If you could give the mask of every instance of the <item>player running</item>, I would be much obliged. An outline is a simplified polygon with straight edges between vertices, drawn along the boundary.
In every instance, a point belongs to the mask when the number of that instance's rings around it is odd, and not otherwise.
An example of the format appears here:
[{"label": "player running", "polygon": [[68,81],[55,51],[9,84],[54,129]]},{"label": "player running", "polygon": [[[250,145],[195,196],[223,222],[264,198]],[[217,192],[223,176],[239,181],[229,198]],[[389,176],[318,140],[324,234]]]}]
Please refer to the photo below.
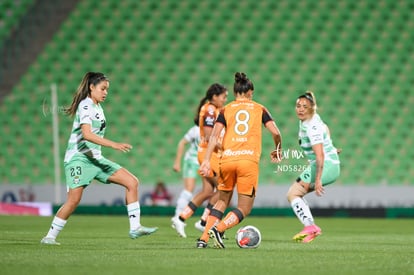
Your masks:
[{"label": "player running", "polygon": [[105,184],[114,183],[124,186],[126,190],[126,201],[130,227],[129,236],[133,239],[146,235],[154,233],[157,229],[156,227],[145,227],[140,224],[140,205],[138,199],[138,179],[126,169],[102,156],[101,150],[101,146],[109,147],[124,152],[128,152],[133,148],[130,144],[114,142],[103,137],[107,126],[105,116],[101,104],[106,98],[108,94],[109,84],[109,80],[104,74],[96,72],[86,73],[75,94],[71,106],[67,109],[67,114],[75,117],[64,160],[66,182],[68,190],[66,202],[61,206],[53,220],[50,229],[45,237],[41,241],[42,244],[59,245],[56,239],[58,235],[65,225],[70,215],[74,212],[82,197],[84,189],[95,179]]},{"label": "player running", "polygon": [[[259,160],[261,155],[262,133],[262,124],[272,133],[275,149],[270,153],[272,162],[279,162],[281,158],[281,135],[278,128],[266,108],[252,100],[254,89],[253,84],[244,73],[236,72],[235,77],[234,90],[235,100],[226,105],[220,113],[214,126],[206,153],[200,168],[201,175],[208,175],[213,167],[211,157],[220,137],[220,133],[225,129],[222,146],[222,154],[220,162],[220,182],[218,186],[219,198],[208,216],[206,227],[197,244],[197,248],[206,248],[209,238],[213,238],[216,248],[224,248],[222,235],[224,231],[237,225],[249,214],[252,209],[258,186],[259,170]],[[229,204],[236,185],[238,196],[237,208],[231,211],[222,219],[225,210]]]},{"label": "player running", "polygon": [[[216,151],[212,155],[212,162],[214,166],[210,174],[202,175],[203,186],[201,191],[194,196],[179,216],[172,219],[172,225],[180,236],[186,238],[185,228],[185,221],[193,215],[196,210],[205,200],[210,199],[205,209],[201,218],[201,222],[195,225],[200,231],[204,231],[206,220],[211,209],[218,198],[217,192],[215,192],[217,185],[217,179],[219,172],[218,167],[219,155],[215,147]],[[196,116],[196,121],[198,122],[200,129],[200,141],[198,149],[198,159],[200,163],[203,158],[208,145],[211,133],[219,112],[226,102],[228,93],[226,88],[222,84],[215,83],[210,86],[207,91],[205,96],[201,99]]]}]

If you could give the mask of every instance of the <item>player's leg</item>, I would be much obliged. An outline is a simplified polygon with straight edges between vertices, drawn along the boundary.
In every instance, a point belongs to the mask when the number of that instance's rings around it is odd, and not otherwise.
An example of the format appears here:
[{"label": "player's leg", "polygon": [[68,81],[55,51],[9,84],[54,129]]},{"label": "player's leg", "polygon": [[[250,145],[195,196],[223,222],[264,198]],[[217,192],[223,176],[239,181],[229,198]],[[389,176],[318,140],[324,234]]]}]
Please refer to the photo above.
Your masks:
[{"label": "player's leg", "polygon": [[[295,241],[307,243],[312,241],[322,233],[321,229],[315,224],[314,219],[309,206],[304,198],[307,193],[314,191],[314,180],[316,172],[315,173],[316,168],[315,165],[310,165],[298,178],[295,183],[293,183],[288,192],[287,197],[295,214],[304,226],[303,230],[293,237]],[[333,183],[339,176],[340,172],[339,162],[324,161],[324,168],[321,179],[323,186]]]},{"label": "player's leg", "polygon": [[195,184],[195,179],[193,178],[185,178],[184,181],[184,188],[180,193],[177,199],[175,213],[174,217],[178,217],[179,215],[185,208],[191,200],[193,196],[192,190],[193,192],[194,187],[186,187],[189,186],[194,186]]},{"label": "player's leg", "polygon": [[216,191],[209,200],[200,218],[200,220],[195,223],[195,228],[202,232],[204,232],[208,217],[210,214],[216,202],[218,201],[219,197],[219,192]]},{"label": "player's leg", "polygon": [[174,217],[178,217],[179,215],[184,209],[191,200],[193,196],[193,192],[195,188],[196,183],[196,179],[198,176],[198,167],[199,167],[198,163],[195,163],[189,160],[184,160],[183,169],[183,177],[184,189],[181,191],[177,200],[176,208]]},{"label": "player's leg", "polygon": [[258,186],[259,168],[258,164],[247,160],[243,160],[238,162],[236,175],[237,173],[236,183],[238,195],[238,203],[237,208],[229,212],[226,216],[216,227],[219,232],[224,232],[224,231],[233,227],[239,223],[248,215],[249,215],[253,206]]},{"label": "player's leg", "polygon": [[99,170],[96,166],[81,158],[74,157],[71,161],[65,164],[65,174],[68,192],[66,201],[60,208],[54,218],[47,234],[40,242],[44,244],[60,244],[56,242],[57,236],[64,227],[68,219],[78,205],[82,197],[83,191],[86,186],[88,186]]},{"label": "player's leg", "polygon": [[233,194],[233,190],[236,182],[236,169],[237,165],[232,162],[228,163],[222,163],[220,166],[221,175],[220,173],[220,185],[216,188],[218,188],[219,197],[213,208],[208,216],[204,232],[199,239],[197,243],[197,247],[203,248],[207,246],[210,235],[209,231],[216,225],[220,222],[224,214],[224,212],[229,204]]},{"label": "player's leg", "polygon": [[[217,191],[217,189],[215,189],[215,193],[211,196],[207,204],[199,221],[195,223],[195,227],[203,233],[207,222],[207,219],[213,207],[218,200],[219,199],[219,195]],[[220,176],[220,166],[219,164],[220,160],[217,154],[213,154],[210,160],[211,169],[212,169],[214,175],[215,176],[208,179],[212,182],[213,186],[218,186],[218,183],[222,181],[221,177]]]},{"label": "player's leg", "polygon": [[298,178],[290,187],[287,194],[287,198],[295,214],[304,227],[300,232],[293,236],[293,240],[300,242],[308,242],[312,241],[315,237],[321,234],[320,228],[315,224],[313,216],[309,207],[304,197],[309,192],[313,191],[313,188],[311,182],[314,182],[315,168],[309,165]]},{"label": "player's leg", "polygon": [[258,184],[259,167],[257,163],[245,160],[240,160],[234,168],[235,172],[235,180],[234,184],[237,186],[238,198],[238,207],[232,210],[215,226],[210,229],[209,234],[214,240],[216,248],[224,248],[224,244],[222,238],[223,235],[226,230],[231,228],[240,223],[251,211],[254,201]]},{"label": "player's leg", "polygon": [[[207,218],[206,225],[203,232],[201,236],[198,240],[197,243],[197,247],[199,248],[203,248],[207,247],[207,243],[209,239],[210,235],[210,231],[214,226],[220,222],[229,203],[231,199],[233,191],[232,193],[231,189],[230,191],[222,190],[218,190],[219,197],[218,199]],[[221,239],[222,235],[220,235]]]},{"label": "player's leg", "polygon": [[186,238],[186,234],[184,228],[186,226],[185,221],[193,215],[196,210],[205,200],[210,198],[214,193],[215,186],[215,182],[208,178],[202,177],[202,190],[196,194],[193,198],[179,215],[178,218],[172,218],[172,225],[176,230],[179,236]]},{"label": "player's leg", "polygon": [[42,244],[49,244],[60,245],[56,241],[57,236],[64,227],[67,221],[70,216],[74,211],[78,205],[81,199],[84,188],[84,186],[73,189],[69,189],[66,202],[61,206],[54,218],[52,222],[49,230],[47,234],[41,241]]},{"label": "player's leg", "polygon": [[129,236],[133,239],[137,238],[143,235],[148,235],[153,233],[159,228],[155,227],[145,227],[141,225],[140,216],[140,205],[138,199],[138,188],[139,182],[137,178],[125,168],[120,168],[106,179],[108,180],[106,181],[115,183],[125,187],[126,191],[126,201],[129,220],[130,226]]}]

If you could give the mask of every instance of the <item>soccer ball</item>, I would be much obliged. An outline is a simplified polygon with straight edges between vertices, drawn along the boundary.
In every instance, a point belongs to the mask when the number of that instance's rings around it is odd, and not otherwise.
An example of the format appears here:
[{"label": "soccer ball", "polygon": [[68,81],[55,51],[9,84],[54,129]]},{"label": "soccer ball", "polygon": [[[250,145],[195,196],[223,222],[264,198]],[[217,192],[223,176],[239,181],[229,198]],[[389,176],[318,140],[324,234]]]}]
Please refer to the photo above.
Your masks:
[{"label": "soccer ball", "polygon": [[255,227],[251,225],[246,225],[248,226],[241,227],[237,232],[235,237],[236,241],[236,244],[241,248],[256,248],[260,245],[261,241],[261,234],[259,230]]}]

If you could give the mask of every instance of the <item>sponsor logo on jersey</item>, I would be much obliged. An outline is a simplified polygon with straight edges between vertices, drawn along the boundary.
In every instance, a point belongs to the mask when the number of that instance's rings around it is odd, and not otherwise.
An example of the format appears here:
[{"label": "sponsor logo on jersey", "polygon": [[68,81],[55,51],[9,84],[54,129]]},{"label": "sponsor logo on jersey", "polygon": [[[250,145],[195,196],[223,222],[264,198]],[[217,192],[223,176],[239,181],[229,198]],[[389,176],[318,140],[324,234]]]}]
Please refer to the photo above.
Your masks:
[{"label": "sponsor logo on jersey", "polygon": [[214,125],[214,118],[212,117],[206,117],[205,120],[205,125],[212,126]]},{"label": "sponsor logo on jersey", "polygon": [[223,152],[223,156],[233,156],[250,155],[254,155],[254,150],[238,150],[234,151],[230,149],[228,149]]}]

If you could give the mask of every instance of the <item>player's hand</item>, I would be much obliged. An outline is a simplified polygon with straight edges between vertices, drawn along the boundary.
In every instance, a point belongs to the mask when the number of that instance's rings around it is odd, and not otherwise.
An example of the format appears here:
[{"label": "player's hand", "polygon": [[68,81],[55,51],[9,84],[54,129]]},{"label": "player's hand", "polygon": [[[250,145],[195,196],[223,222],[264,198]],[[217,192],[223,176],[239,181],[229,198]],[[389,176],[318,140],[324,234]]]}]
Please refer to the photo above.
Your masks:
[{"label": "player's hand", "polygon": [[199,170],[200,174],[201,175],[205,177],[208,177],[210,174],[210,162],[208,161],[203,161],[201,165],[200,166]]},{"label": "player's hand", "polygon": [[181,165],[178,163],[174,163],[173,168],[174,171],[176,172],[180,172],[181,170]]},{"label": "player's hand", "polygon": [[278,163],[282,161],[282,150],[280,149],[276,149],[274,150],[270,153],[271,161],[271,162],[276,163]]},{"label": "player's hand", "polygon": [[323,189],[322,182],[319,180],[315,182],[315,191],[317,196],[322,196],[325,192],[324,187]]},{"label": "player's hand", "polygon": [[114,143],[114,146],[113,144],[112,148],[126,153],[127,152],[128,152],[132,149],[132,145],[124,143]]}]

